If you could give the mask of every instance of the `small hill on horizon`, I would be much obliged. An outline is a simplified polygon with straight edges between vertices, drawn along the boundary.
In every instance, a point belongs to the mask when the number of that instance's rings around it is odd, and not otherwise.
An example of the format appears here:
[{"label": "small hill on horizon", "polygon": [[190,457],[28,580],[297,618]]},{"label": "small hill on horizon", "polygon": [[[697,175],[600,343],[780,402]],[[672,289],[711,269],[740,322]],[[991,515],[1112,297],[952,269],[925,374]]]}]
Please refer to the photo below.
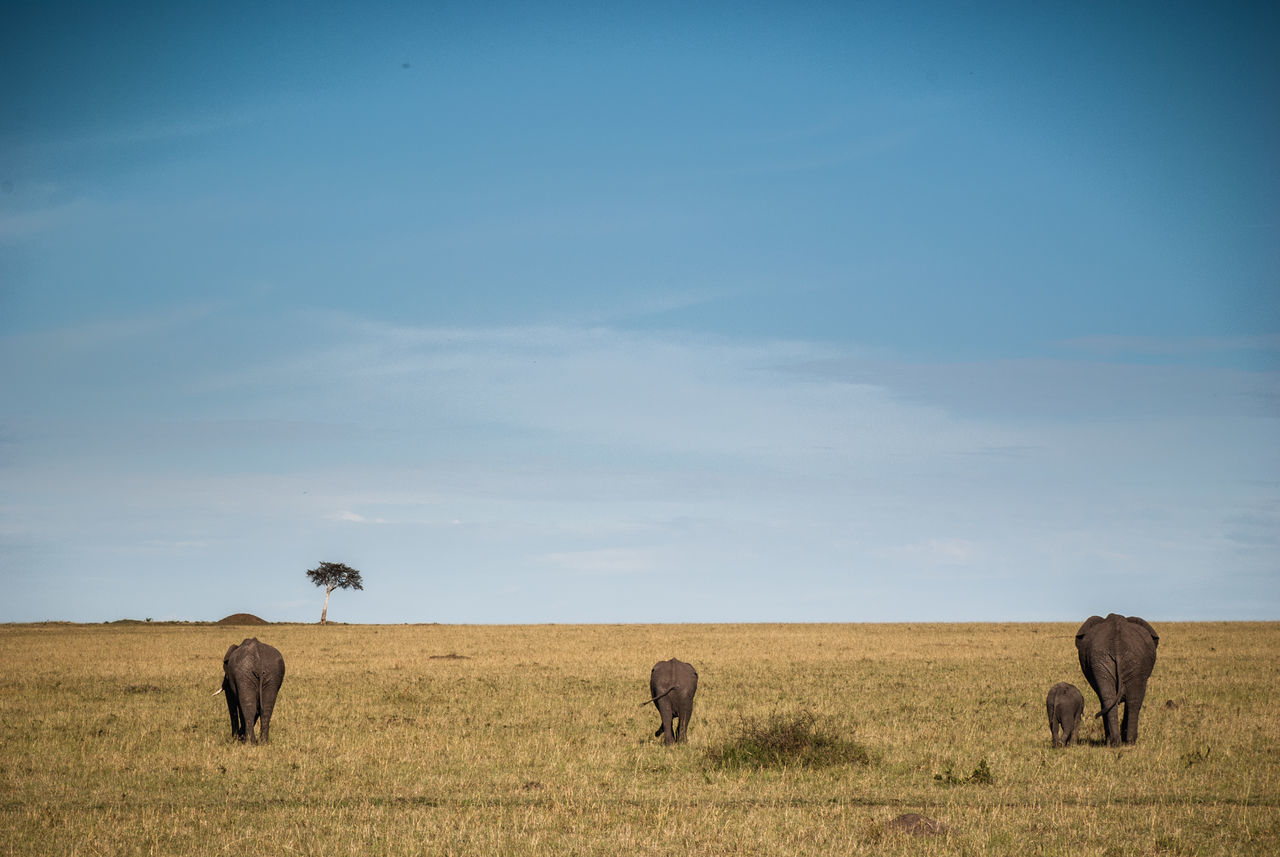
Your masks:
[{"label": "small hill on horizon", "polygon": [[234,613],[218,621],[214,624],[221,625],[264,625],[269,624],[267,621],[255,615],[248,613]]}]

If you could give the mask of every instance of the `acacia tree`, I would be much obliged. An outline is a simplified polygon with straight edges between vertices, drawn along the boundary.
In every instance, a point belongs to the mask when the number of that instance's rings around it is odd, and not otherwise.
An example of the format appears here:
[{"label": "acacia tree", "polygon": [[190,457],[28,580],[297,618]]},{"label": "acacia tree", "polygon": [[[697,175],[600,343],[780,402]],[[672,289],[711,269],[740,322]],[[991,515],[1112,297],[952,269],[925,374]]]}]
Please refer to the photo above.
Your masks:
[{"label": "acacia tree", "polygon": [[331,594],[336,588],[363,590],[361,573],[342,563],[321,562],[317,567],[305,572],[314,584],[325,589],[325,598],[320,621],[322,625],[327,623],[327,608]]}]

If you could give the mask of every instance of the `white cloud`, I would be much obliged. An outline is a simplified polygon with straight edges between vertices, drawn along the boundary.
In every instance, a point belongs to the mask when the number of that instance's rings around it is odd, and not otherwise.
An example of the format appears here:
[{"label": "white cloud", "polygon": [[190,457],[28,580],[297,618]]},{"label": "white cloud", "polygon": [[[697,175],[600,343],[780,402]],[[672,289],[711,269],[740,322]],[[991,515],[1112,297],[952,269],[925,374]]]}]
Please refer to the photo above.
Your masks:
[{"label": "white cloud", "polygon": [[970,540],[957,538],[930,538],[919,542],[903,545],[889,546],[875,551],[875,555],[912,565],[926,567],[940,564],[951,565],[971,565],[980,559],[980,552],[976,544]]},{"label": "white cloud", "polygon": [[[927,405],[900,401],[881,386],[799,376],[781,367],[831,357],[830,349],[797,342],[746,344],[723,340],[635,334],[608,329],[533,328],[438,330],[360,324],[347,331],[351,336],[338,346],[292,357],[252,372],[222,378],[218,387],[270,392],[288,413],[320,410],[318,400],[341,405],[344,415],[421,427],[468,426],[500,431],[536,433],[570,443],[646,452],[766,461],[834,452],[862,459],[919,453],[920,445],[950,430],[945,414]],[[986,440],[986,446],[1018,446],[1021,440],[996,430]],[[969,444],[972,439],[956,437],[946,442]],[[466,446],[465,436],[450,439]]]},{"label": "white cloud", "polygon": [[382,518],[370,518],[354,512],[348,511],[341,511],[328,516],[332,520],[346,523],[365,524],[386,524],[390,522]]},{"label": "white cloud", "polygon": [[636,548],[609,548],[603,549],[550,553],[541,558],[544,562],[570,571],[605,574],[633,574],[653,571],[656,566],[656,558],[651,550]]},{"label": "white cloud", "polygon": [[[802,616],[816,603],[826,618],[882,618],[922,578],[935,582],[928,604],[976,611],[990,588],[1014,612],[1019,597],[1053,612],[1047,581],[1072,580],[1074,592],[1099,592],[1105,583],[1138,598],[1144,569],[1159,569],[1175,593],[1213,573],[1236,600],[1273,564],[1275,542],[1274,486],[1256,481],[1280,471],[1271,422],[1234,411],[1186,416],[1204,386],[1178,386],[1178,367],[1160,367],[1164,382],[1146,395],[1175,394],[1179,404],[1148,420],[1027,407],[1026,392],[1067,377],[1096,396],[1122,396],[1146,376],[1059,364],[1019,364],[1003,384],[983,367],[871,364],[827,346],[556,327],[451,330],[380,325],[328,317],[294,340],[317,343],[270,360],[221,354],[202,382],[184,377],[189,397],[167,396],[163,423],[132,412],[128,399],[84,423],[64,423],[35,400],[10,448],[0,507],[23,510],[21,539],[29,545],[80,545],[74,559],[133,546],[184,548],[184,564],[226,565],[252,557],[245,574],[341,555],[410,587],[446,568],[457,580],[484,579],[496,589],[517,578],[532,592],[557,573],[590,575],[592,596],[607,606],[648,574],[687,581],[724,617]],[[69,336],[108,353],[152,334],[141,322]],[[713,596],[739,579],[748,584],[742,595]],[[136,383],[150,384],[152,366],[140,362]],[[217,324],[215,312],[189,319],[196,326]],[[525,602],[515,599],[504,616],[519,618]]]}]

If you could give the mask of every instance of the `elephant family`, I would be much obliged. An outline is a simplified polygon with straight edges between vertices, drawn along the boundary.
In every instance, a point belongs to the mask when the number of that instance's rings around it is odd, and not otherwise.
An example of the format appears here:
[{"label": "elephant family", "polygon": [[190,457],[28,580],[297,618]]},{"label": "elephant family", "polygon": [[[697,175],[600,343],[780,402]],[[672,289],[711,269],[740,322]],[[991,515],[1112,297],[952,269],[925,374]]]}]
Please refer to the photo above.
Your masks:
[{"label": "elephant family", "polygon": [[[697,671],[689,664],[673,658],[656,663],[651,672],[650,685],[651,699],[645,703],[652,702],[660,714],[661,724],[654,737],[663,737],[665,745],[685,741],[698,681]],[[679,722],[673,730],[673,719]]]},{"label": "elephant family", "polygon": [[[1151,625],[1139,617],[1124,617],[1113,613],[1104,618],[1092,615],[1078,630],[1075,639],[1083,674],[1098,697],[1101,709],[1096,716],[1103,718],[1106,741],[1110,745],[1137,743],[1138,722],[1148,680],[1154,666],[1159,637]],[[1118,722],[1118,707],[1123,701],[1125,708],[1122,723]]]},{"label": "elephant family", "polygon": [[1046,706],[1053,747],[1070,746],[1074,741],[1081,719],[1084,706],[1084,699],[1080,690],[1073,684],[1066,682],[1059,682],[1050,689],[1046,701]]},{"label": "elephant family", "polygon": [[231,724],[232,735],[242,741],[258,742],[254,732],[256,724],[261,721],[261,742],[269,742],[270,722],[275,702],[285,674],[285,665],[281,654],[277,649],[254,638],[247,638],[240,644],[230,646],[223,659],[224,675],[221,692],[225,692]]}]

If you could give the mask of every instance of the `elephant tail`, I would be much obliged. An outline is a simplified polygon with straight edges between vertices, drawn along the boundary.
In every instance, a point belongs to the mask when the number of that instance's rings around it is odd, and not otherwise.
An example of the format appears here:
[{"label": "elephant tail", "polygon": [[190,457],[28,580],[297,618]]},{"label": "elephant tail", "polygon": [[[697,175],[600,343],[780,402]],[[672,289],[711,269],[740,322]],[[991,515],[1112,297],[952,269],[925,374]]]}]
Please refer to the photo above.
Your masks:
[{"label": "elephant tail", "polygon": [[673,686],[666,691],[641,704],[641,707],[654,703],[674,691],[677,688]]},{"label": "elephant tail", "polygon": [[1120,697],[1118,695],[1113,702],[1095,714],[1095,718],[1102,718],[1118,705],[1120,701]]},{"label": "elephant tail", "polygon": [[1120,702],[1124,697],[1124,690],[1121,672],[1121,666],[1117,658],[1112,654],[1111,659],[1114,670],[1115,682],[1115,694],[1111,703],[1103,708],[1095,715],[1095,719],[1100,718],[1105,716],[1118,706]]}]

